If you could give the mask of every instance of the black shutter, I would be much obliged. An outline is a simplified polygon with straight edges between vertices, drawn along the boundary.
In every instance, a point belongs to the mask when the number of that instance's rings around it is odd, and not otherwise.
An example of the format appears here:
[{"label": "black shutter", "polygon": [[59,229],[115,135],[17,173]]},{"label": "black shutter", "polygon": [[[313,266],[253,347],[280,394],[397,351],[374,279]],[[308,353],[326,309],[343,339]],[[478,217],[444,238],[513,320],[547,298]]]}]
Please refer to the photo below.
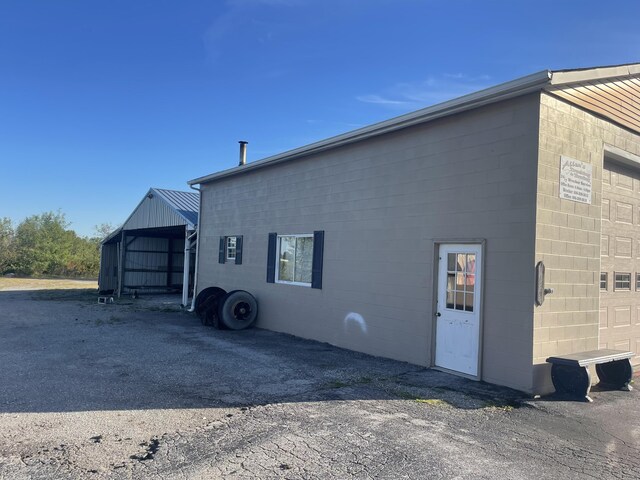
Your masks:
[{"label": "black shutter", "polygon": [[269,233],[268,242],[268,247],[267,270],[267,283],[275,283],[276,254],[277,244],[277,233]]},{"label": "black shutter", "polygon": [[239,265],[242,264],[242,255],[243,241],[243,237],[241,236],[237,236],[236,239],[236,251],[235,264]]},{"label": "black shutter", "polygon": [[314,231],[313,255],[312,272],[312,288],[321,289],[322,287],[323,258],[324,240],[324,231]]},{"label": "black shutter", "polygon": [[219,261],[220,265],[225,263],[226,255],[225,248],[226,250],[226,238],[222,236],[220,237],[219,248]]}]

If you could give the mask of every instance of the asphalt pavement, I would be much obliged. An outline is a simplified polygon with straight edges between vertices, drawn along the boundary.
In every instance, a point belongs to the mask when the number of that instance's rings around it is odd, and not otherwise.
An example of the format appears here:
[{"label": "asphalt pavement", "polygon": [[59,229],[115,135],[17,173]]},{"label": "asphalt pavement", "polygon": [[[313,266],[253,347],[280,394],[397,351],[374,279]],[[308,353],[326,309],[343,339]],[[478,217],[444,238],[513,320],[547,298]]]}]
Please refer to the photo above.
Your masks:
[{"label": "asphalt pavement", "polygon": [[172,304],[148,298],[98,306],[95,294],[81,291],[0,292],[0,479],[148,479],[270,478],[309,479],[379,478],[512,479],[640,478],[640,404],[638,392],[592,391],[593,404],[548,398],[532,399],[520,392],[468,380],[417,366],[343,350],[329,345],[259,329],[236,332],[214,330]]}]

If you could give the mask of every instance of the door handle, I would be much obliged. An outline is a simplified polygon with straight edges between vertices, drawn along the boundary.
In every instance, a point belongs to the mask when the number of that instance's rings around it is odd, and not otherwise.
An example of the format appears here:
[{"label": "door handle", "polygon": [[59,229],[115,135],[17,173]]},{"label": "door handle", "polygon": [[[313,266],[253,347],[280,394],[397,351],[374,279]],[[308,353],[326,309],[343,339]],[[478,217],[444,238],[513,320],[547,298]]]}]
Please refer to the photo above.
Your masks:
[{"label": "door handle", "polygon": [[441,313],[440,312],[436,312],[435,316],[437,317],[441,317]]}]

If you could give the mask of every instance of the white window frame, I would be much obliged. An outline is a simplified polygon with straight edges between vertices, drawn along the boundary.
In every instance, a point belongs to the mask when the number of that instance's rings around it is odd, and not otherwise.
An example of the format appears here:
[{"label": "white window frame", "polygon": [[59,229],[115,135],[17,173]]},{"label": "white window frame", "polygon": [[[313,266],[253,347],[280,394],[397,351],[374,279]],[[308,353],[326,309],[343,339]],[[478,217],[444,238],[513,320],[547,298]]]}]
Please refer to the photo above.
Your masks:
[{"label": "white window frame", "polygon": [[[600,290],[605,291],[609,290],[608,289],[608,272],[600,272]],[[602,286],[603,280],[604,282],[604,289]]]},{"label": "white window frame", "polygon": [[[301,282],[282,280],[279,277],[280,270],[279,266],[280,260],[281,243],[281,239],[285,237],[288,238],[309,238],[314,239],[313,233],[311,234],[287,234],[277,235],[276,249],[275,262],[275,283],[308,287],[310,288],[312,286],[312,282],[307,283],[305,282]],[[294,273],[293,277],[295,278],[295,257],[294,260]],[[313,261],[313,250],[312,252],[312,263]],[[312,267],[313,269],[313,262]]]},{"label": "white window frame", "polygon": [[[226,261],[235,261],[237,253],[237,236],[227,236],[229,237],[225,237],[225,257]],[[234,243],[233,247],[232,248],[229,244],[232,239]],[[233,252],[233,256],[230,255],[231,250]]]},{"label": "white window frame", "polygon": [[[633,278],[631,272],[614,272],[614,291],[631,291],[632,279]],[[628,275],[629,277],[629,286],[625,288],[626,287],[618,287],[618,281],[617,276],[620,275]],[[624,280],[620,280],[621,283]]]}]

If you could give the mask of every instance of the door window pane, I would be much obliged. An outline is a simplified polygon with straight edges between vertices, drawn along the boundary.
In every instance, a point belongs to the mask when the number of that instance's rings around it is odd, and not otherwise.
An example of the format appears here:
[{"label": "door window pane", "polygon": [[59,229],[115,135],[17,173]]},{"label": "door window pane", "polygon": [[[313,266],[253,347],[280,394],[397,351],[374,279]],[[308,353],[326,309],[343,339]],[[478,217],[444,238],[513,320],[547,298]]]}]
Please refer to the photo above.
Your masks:
[{"label": "door window pane", "polygon": [[473,301],[474,297],[473,293],[466,293],[465,296],[465,311],[472,312],[473,312]]},{"label": "door window pane", "polygon": [[463,310],[464,308],[464,293],[462,292],[456,291],[455,294],[455,310]]},{"label": "door window pane", "polygon": [[462,311],[473,312],[474,304],[474,294],[475,288],[476,254],[472,253],[447,253],[447,274],[446,297],[446,308]]},{"label": "door window pane", "polygon": [[449,253],[447,256],[447,270],[450,271],[455,271],[455,263],[456,255],[453,253]]},{"label": "door window pane", "polygon": [[447,308],[452,309],[454,308],[454,292],[450,290],[447,291],[446,306]]}]

